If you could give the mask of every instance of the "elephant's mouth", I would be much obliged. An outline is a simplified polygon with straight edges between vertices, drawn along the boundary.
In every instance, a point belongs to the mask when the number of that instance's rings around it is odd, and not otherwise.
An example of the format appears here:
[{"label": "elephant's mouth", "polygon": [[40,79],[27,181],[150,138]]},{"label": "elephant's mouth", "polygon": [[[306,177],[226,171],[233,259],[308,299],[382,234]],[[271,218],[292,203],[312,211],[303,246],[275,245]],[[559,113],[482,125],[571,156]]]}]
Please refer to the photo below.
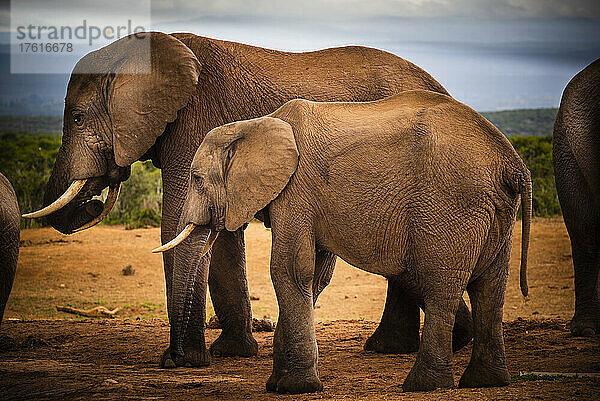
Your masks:
[{"label": "elephant's mouth", "polygon": [[[116,174],[116,179],[109,179],[108,175],[83,179],[73,180],[64,193],[51,202],[45,199],[46,206],[40,210],[22,215],[25,218],[32,218],[47,217],[51,225],[64,234],[69,234],[89,228],[97,224],[105,218],[115,205],[120,191],[120,183],[129,177],[128,171]],[[97,198],[107,186],[109,190],[105,202]],[[110,175],[114,177],[115,173]]]}]

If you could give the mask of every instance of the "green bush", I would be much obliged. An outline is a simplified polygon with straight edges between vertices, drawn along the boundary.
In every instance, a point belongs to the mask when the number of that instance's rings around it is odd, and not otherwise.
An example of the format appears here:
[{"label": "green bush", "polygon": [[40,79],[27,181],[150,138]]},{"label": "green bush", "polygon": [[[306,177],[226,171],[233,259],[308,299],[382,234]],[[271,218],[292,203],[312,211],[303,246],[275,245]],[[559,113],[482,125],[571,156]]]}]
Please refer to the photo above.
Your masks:
[{"label": "green bush", "polygon": [[[42,208],[44,191],[60,146],[61,140],[59,134],[40,134],[32,135],[17,132],[8,134],[0,134],[0,170],[8,179],[15,189],[21,212],[28,212]],[[29,220],[23,219],[21,224],[23,228],[42,227],[42,220],[38,219]]]},{"label": "green bush", "polygon": [[121,192],[117,202],[114,207],[105,220],[105,224],[124,224],[127,229],[139,228],[149,226],[157,227],[160,226],[162,206],[162,183],[160,170],[154,167],[150,161],[144,162],[137,162],[132,165],[130,178],[122,184]]},{"label": "green bush", "polygon": [[557,195],[552,164],[552,136],[535,137],[531,136],[514,136],[509,139],[531,172],[533,188],[533,194],[532,199],[534,216],[547,217],[560,214],[561,210]]}]

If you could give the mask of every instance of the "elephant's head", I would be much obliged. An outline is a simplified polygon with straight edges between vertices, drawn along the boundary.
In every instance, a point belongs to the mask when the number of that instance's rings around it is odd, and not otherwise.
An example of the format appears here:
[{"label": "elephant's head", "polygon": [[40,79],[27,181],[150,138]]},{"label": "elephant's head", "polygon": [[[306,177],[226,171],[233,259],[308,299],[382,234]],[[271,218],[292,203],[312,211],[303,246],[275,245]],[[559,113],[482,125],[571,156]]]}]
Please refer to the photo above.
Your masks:
[{"label": "elephant's head", "polygon": [[[298,162],[298,152],[292,128],[288,123],[276,118],[264,117],[228,124],[214,129],[209,132],[198,149],[192,162],[187,196],[178,226],[180,233],[176,238],[153,252],[163,252],[176,246],[172,297],[174,304],[172,311],[175,324],[171,328],[171,352],[180,348],[192,299],[192,291],[197,274],[206,276],[206,272],[196,272],[199,267],[206,267],[208,263],[189,263],[191,257],[204,257],[220,230],[235,231],[253,219],[256,213],[264,208],[281,193],[297,168]],[[197,251],[204,248],[202,253]]]},{"label": "elephant's head", "polygon": [[[166,125],[177,118],[177,112],[186,106],[197,85],[200,68],[198,60],[190,49],[172,35],[153,32],[130,35],[87,55],[77,63],[70,77],[65,101],[62,144],[44,195],[45,209],[24,216],[33,218],[47,216],[52,226],[63,233],[68,233],[94,225],[107,215],[116,200],[121,182],[128,178],[131,164],[148,151],[165,129]],[[106,204],[92,198],[108,186],[110,190]]]}]

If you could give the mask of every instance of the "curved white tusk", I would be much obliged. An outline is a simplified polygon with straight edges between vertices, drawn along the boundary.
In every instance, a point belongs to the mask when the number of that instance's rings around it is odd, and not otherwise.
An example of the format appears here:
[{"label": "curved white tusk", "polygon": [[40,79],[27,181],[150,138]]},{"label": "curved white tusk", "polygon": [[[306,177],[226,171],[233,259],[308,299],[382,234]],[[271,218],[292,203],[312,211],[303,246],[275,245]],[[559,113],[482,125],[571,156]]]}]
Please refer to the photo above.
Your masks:
[{"label": "curved white tusk", "polygon": [[78,228],[72,231],[73,233],[81,231],[92,227],[101,222],[110,212],[114,206],[118,198],[121,187],[120,183],[115,186],[111,186],[104,204],[101,214],[89,222]]},{"label": "curved white tusk", "polygon": [[210,235],[208,239],[202,252],[201,258],[202,257],[204,257],[211,249],[218,236],[219,232],[217,231],[211,231]]},{"label": "curved white tusk", "polygon": [[57,199],[51,204],[47,206],[40,210],[22,215],[23,218],[37,218],[46,216],[51,214],[59,210],[73,200],[81,190],[87,181],[87,178],[82,180],[74,180],[66,191]]},{"label": "curved white tusk", "polygon": [[167,251],[173,248],[185,240],[191,233],[195,229],[196,225],[190,222],[176,237],[167,243],[157,248],[152,250],[152,253],[158,253]]}]

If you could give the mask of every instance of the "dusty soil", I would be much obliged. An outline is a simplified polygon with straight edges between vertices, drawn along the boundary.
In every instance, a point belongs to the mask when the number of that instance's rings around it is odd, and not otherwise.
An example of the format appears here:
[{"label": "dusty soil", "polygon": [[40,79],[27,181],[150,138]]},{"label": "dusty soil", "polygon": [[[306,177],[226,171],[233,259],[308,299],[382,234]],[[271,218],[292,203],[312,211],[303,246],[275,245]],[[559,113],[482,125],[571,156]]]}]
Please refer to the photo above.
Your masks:
[{"label": "dusty soil", "polygon": [[[101,226],[72,236],[64,236],[50,229],[25,230],[21,235],[22,245],[16,281],[0,332],[0,393],[3,399],[24,398],[154,398],[168,395],[180,398],[194,396],[212,399],[281,398],[264,392],[264,385],[271,369],[272,333],[255,333],[259,346],[259,356],[252,358],[215,358],[209,368],[165,370],[157,369],[157,359],[167,344],[168,332],[161,257],[150,252],[159,242],[159,229],[124,230],[120,227]],[[339,262],[331,284],[321,295],[315,312],[320,353],[320,369],[325,388],[323,393],[298,397],[302,399],[388,399],[414,397],[422,399],[552,398],[598,399],[600,379],[518,376],[520,372],[600,372],[600,338],[572,338],[565,327],[573,312],[574,297],[571,252],[564,224],[561,219],[537,219],[533,223],[529,270],[530,296],[525,300],[520,294],[518,284],[520,225],[516,226],[510,277],[505,307],[507,363],[514,380],[509,387],[497,389],[447,390],[418,394],[403,394],[400,386],[414,362],[415,355],[380,355],[363,352],[362,345],[375,328],[384,305],[386,283],[384,279]],[[271,233],[259,224],[251,224],[246,232],[248,277],[254,316],[277,318],[277,304],[268,272]],[[56,311],[56,306],[90,307],[122,308],[115,319],[88,319]],[[468,362],[470,346],[455,355],[456,382]],[[207,341],[212,342],[218,335],[218,330],[207,330]],[[209,304],[208,315],[215,314]]]}]

